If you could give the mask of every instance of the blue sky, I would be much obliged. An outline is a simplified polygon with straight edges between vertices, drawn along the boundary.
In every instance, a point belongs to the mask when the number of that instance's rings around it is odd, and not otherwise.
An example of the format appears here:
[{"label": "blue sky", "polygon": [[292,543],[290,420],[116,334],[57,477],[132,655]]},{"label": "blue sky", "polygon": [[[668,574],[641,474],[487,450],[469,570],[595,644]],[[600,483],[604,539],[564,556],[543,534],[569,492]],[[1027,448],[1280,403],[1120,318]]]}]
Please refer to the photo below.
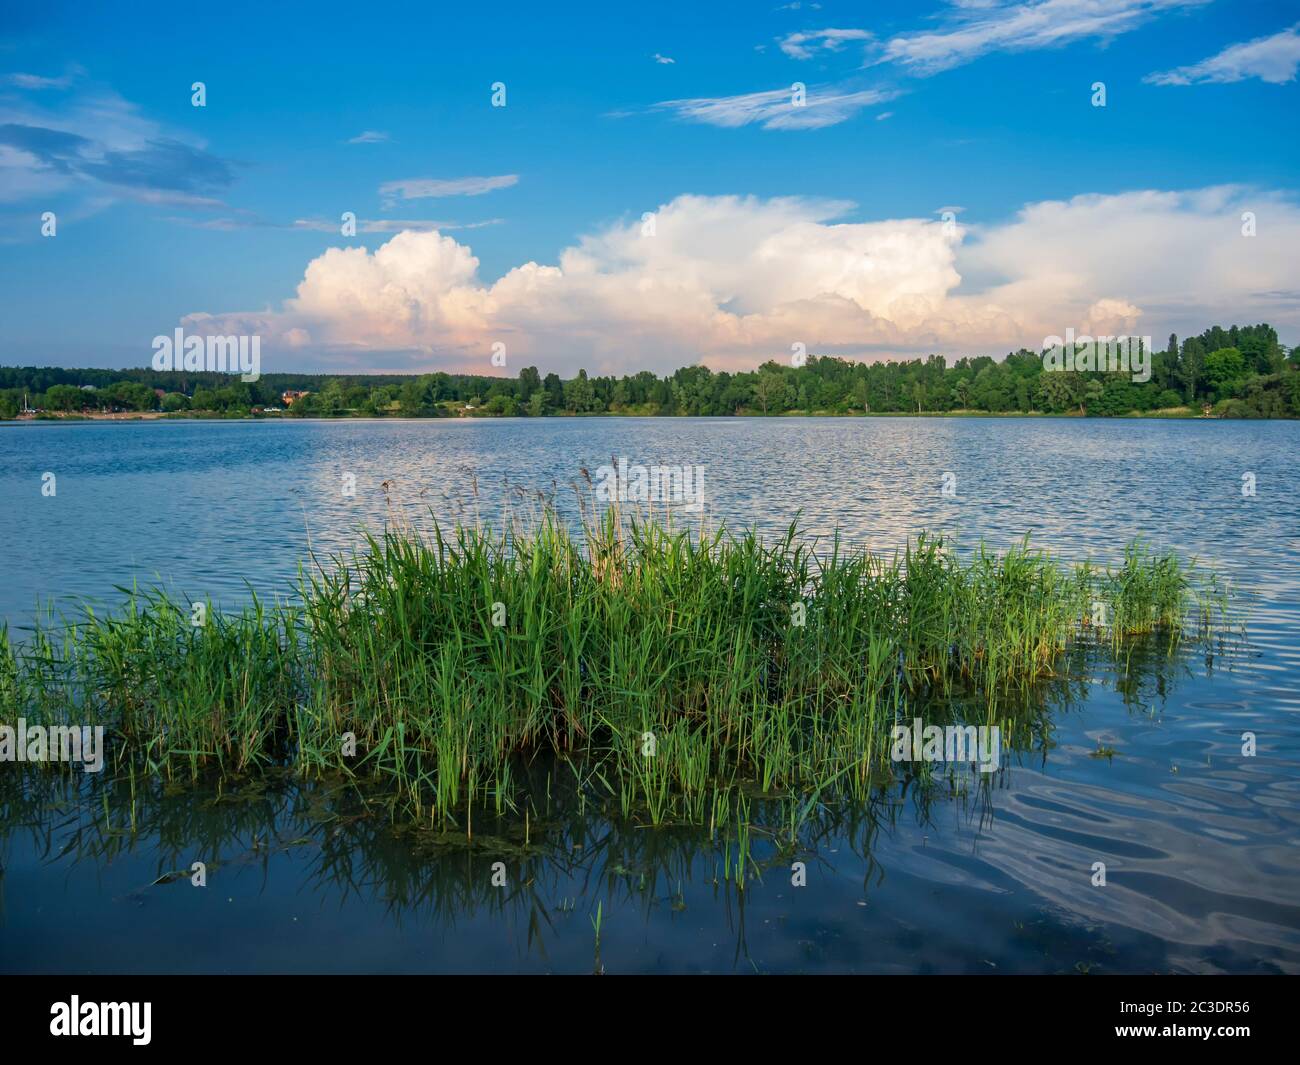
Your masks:
[{"label": "blue sky", "polygon": [[[1271,320],[1292,344],[1300,333],[1297,84],[1299,3],[1156,0],[846,4],[473,5],[249,5],[175,9],[175,5],[29,4],[4,20],[0,49],[0,362],[66,365],[146,365],[152,337],[176,327],[262,333],[271,369],[478,369],[494,337],[545,371],[665,369],[691,362],[750,367],[800,341],[810,349],[868,358],[928,351],[1001,353],[1071,326],[1190,333],[1215,322]],[[360,219],[356,237],[339,234],[342,211]],[[57,236],[40,235],[44,211],[56,213]],[[506,107],[491,107],[492,83],[506,84]],[[206,84],[206,107],[191,106],[193,82]],[[805,107],[790,102],[792,83],[808,86]],[[1256,215],[1255,236],[1241,234],[1243,211]],[[642,212],[654,212],[659,231],[645,235]],[[1092,105],[1096,82],[1105,82],[1106,106]]]}]

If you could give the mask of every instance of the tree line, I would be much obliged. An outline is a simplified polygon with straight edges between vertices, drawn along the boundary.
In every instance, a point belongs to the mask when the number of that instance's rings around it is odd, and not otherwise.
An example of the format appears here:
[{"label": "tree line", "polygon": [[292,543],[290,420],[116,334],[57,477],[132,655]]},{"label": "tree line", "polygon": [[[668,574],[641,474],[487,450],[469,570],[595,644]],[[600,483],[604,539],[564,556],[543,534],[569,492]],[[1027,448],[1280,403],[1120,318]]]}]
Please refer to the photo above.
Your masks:
[{"label": "tree line", "polygon": [[[1150,380],[1136,383],[1129,372],[1045,370],[1043,354],[1022,349],[999,361],[989,356],[963,357],[950,364],[942,355],[867,364],[830,356],[811,356],[800,366],[773,359],[751,372],[714,372],[703,366],[685,367],[666,377],[648,371],[622,376],[589,376],[584,369],[568,381],[527,366],[514,378],[441,373],[414,376],[378,375],[268,374],[249,384],[225,374],[203,372],[0,367],[0,418],[16,417],[23,405],[45,412],[154,411],[222,416],[259,415],[269,409],[287,417],[344,417],[541,416],[609,414],[699,416],[900,413],[1037,413],[1112,416],[1184,409],[1235,418],[1300,418],[1300,351],[1283,347],[1271,325],[1213,327],[1181,341],[1171,334],[1164,350],[1150,353]],[[308,393],[285,408],[281,395],[288,390]]]}]

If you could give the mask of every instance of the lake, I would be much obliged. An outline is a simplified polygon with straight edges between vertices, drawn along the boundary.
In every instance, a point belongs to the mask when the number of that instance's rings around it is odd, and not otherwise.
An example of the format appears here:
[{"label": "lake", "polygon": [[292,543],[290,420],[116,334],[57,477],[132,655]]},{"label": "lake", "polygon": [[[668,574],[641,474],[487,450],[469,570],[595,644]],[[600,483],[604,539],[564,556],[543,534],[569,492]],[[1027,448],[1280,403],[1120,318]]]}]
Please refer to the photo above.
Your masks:
[{"label": "lake", "polygon": [[[1114,562],[1135,536],[1192,557],[1229,579],[1249,620],[1246,642],[1139,654],[1125,671],[1098,657],[1038,694],[1052,742],[1010,753],[985,787],[923,794],[899,788],[862,807],[818,809],[802,845],[808,885],[791,886],[790,857],[756,818],[752,876],[737,888],[723,841],[692,825],[653,829],[577,807],[557,793],[545,823],[484,825],[482,848],[362,817],[348,793],[275,775],[217,792],[134,780],[27,778],[0,764],[0,970],[18,972],[470,971],[645,972],[1300,972],[1300,568],[1300,423],[1073,419],[554,419],[534,420],[180,422],[0,425],[0,528],[5,546],[0,613],[18,640],[39,606],[113,605],[134,581],[235,607],[250,595],[289,595],[300,563],[357,547],[363,528],[390,520],[499,523],[547,498],[571,518],[590,495],[583,473],[618,460],[703,467],[706,520],[779,533],[797,518],[806,537],[832,534],[891,553],[922,529],[1003,547],[1024,538],[1067,559]],[[504,889],[491,882],[498,854],[517,855]],[[205,889],[178,874],[198,858],[210,867]],[[1107,885],[1093,886],[1093,862],[1107,863]],[[1244,732],[1256,735],[1257,755],[1242,756]]]}]

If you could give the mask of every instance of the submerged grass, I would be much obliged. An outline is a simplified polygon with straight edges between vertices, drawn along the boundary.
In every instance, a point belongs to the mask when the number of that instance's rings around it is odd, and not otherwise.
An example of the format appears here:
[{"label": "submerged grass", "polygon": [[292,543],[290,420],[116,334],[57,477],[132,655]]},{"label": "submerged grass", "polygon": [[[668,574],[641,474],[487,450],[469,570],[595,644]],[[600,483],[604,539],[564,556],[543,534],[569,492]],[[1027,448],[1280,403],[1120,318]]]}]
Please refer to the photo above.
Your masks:
[{"label": "submerged grass", "polygon": [[746,792],[791,797],[804,813],[829,793],[859,799],[899,768],[890,762],[890,729],[920,707],[976,706],[964,723],[999,724],[1011,692],[1054,674],[1070,646],[1086,641],[1119,650],[1134,637],[1155,634],[1172,649],[1187,632],[1205,630],[1225,606],[1212,581],[1199,581],[1191,565],[1133,543],[1117,567],[1063,566],[1025,542],[1000,554],[981,547],[964,559],[943,539],[923,535],[888,559],[832,539],[820,549],[791,526],[783,536],[677,531],[655,521],[626,520],[610,509],[576,536],[549,510],[524,530],[441,529],[425,538],[406,525],[369,538],[363,552],[304,573],[293,603],[253,604],[194,625],[192,607],[158,591],[132,593],[121,610],[38,627],[19,647],[0,629],[0,720],[25,715],[30,723],[104,723],[115,738],[115,758],[169,778],[281,765],[384,782],[408,817],[472,828],[471,810],[486,802],[497,814],[515,809],[518,776],[539,753],[568,763],[581,782],[649,821],[726,819]]}]

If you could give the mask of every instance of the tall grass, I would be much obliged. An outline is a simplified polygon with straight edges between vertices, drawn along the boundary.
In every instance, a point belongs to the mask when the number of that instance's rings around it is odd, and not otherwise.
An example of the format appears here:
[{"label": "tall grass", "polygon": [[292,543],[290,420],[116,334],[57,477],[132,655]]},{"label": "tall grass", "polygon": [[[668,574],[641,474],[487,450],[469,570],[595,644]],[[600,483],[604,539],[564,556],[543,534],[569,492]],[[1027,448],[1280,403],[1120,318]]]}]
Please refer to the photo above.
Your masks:
[{"label": "tall grass", "polygon": [[921,705],[971,705],[982,723],[996,724],[1010,693],[1055,673],[1068,649],[1083,642],[1118,648],[1136,636],[1154,633],[1170,647],[1223,603],[1202,595],[1192,567],[1134,543],[1118,567],[1064,566],[1024,543],[998,554],[981,546],[965,559],[942,539],[923,535],[891,558],[848,546],[837,537],[822,545],[802,539],[795,525],[773,540],[751,531],[675,531],[659,521],[626,520],[612,509],[589,521],[579,537],[549,510],[523,529],[440,528],[425,537],[404,526],[367,538],[364,550],[303,572],[295,600],[270,606],[260,601],[193,626],[190,608],[161,592],[133,593],[115,614],[87,613],[70,626],[43,625],[18,647],[0,630],[0,721],[24,713],[30,722],[106,723],[116,740],[115,756],[167,777],[244,772],[271,764],[383,782],[409,817],[472,827],[471,809],[485,802],[499,814],[514,808],[518,775],[540,754],[556,758],[631,813],[657,823],[677,817],[707,823],[748,790],[814,803],[828,792],[858,798],[891,774],[889,728]]}]

